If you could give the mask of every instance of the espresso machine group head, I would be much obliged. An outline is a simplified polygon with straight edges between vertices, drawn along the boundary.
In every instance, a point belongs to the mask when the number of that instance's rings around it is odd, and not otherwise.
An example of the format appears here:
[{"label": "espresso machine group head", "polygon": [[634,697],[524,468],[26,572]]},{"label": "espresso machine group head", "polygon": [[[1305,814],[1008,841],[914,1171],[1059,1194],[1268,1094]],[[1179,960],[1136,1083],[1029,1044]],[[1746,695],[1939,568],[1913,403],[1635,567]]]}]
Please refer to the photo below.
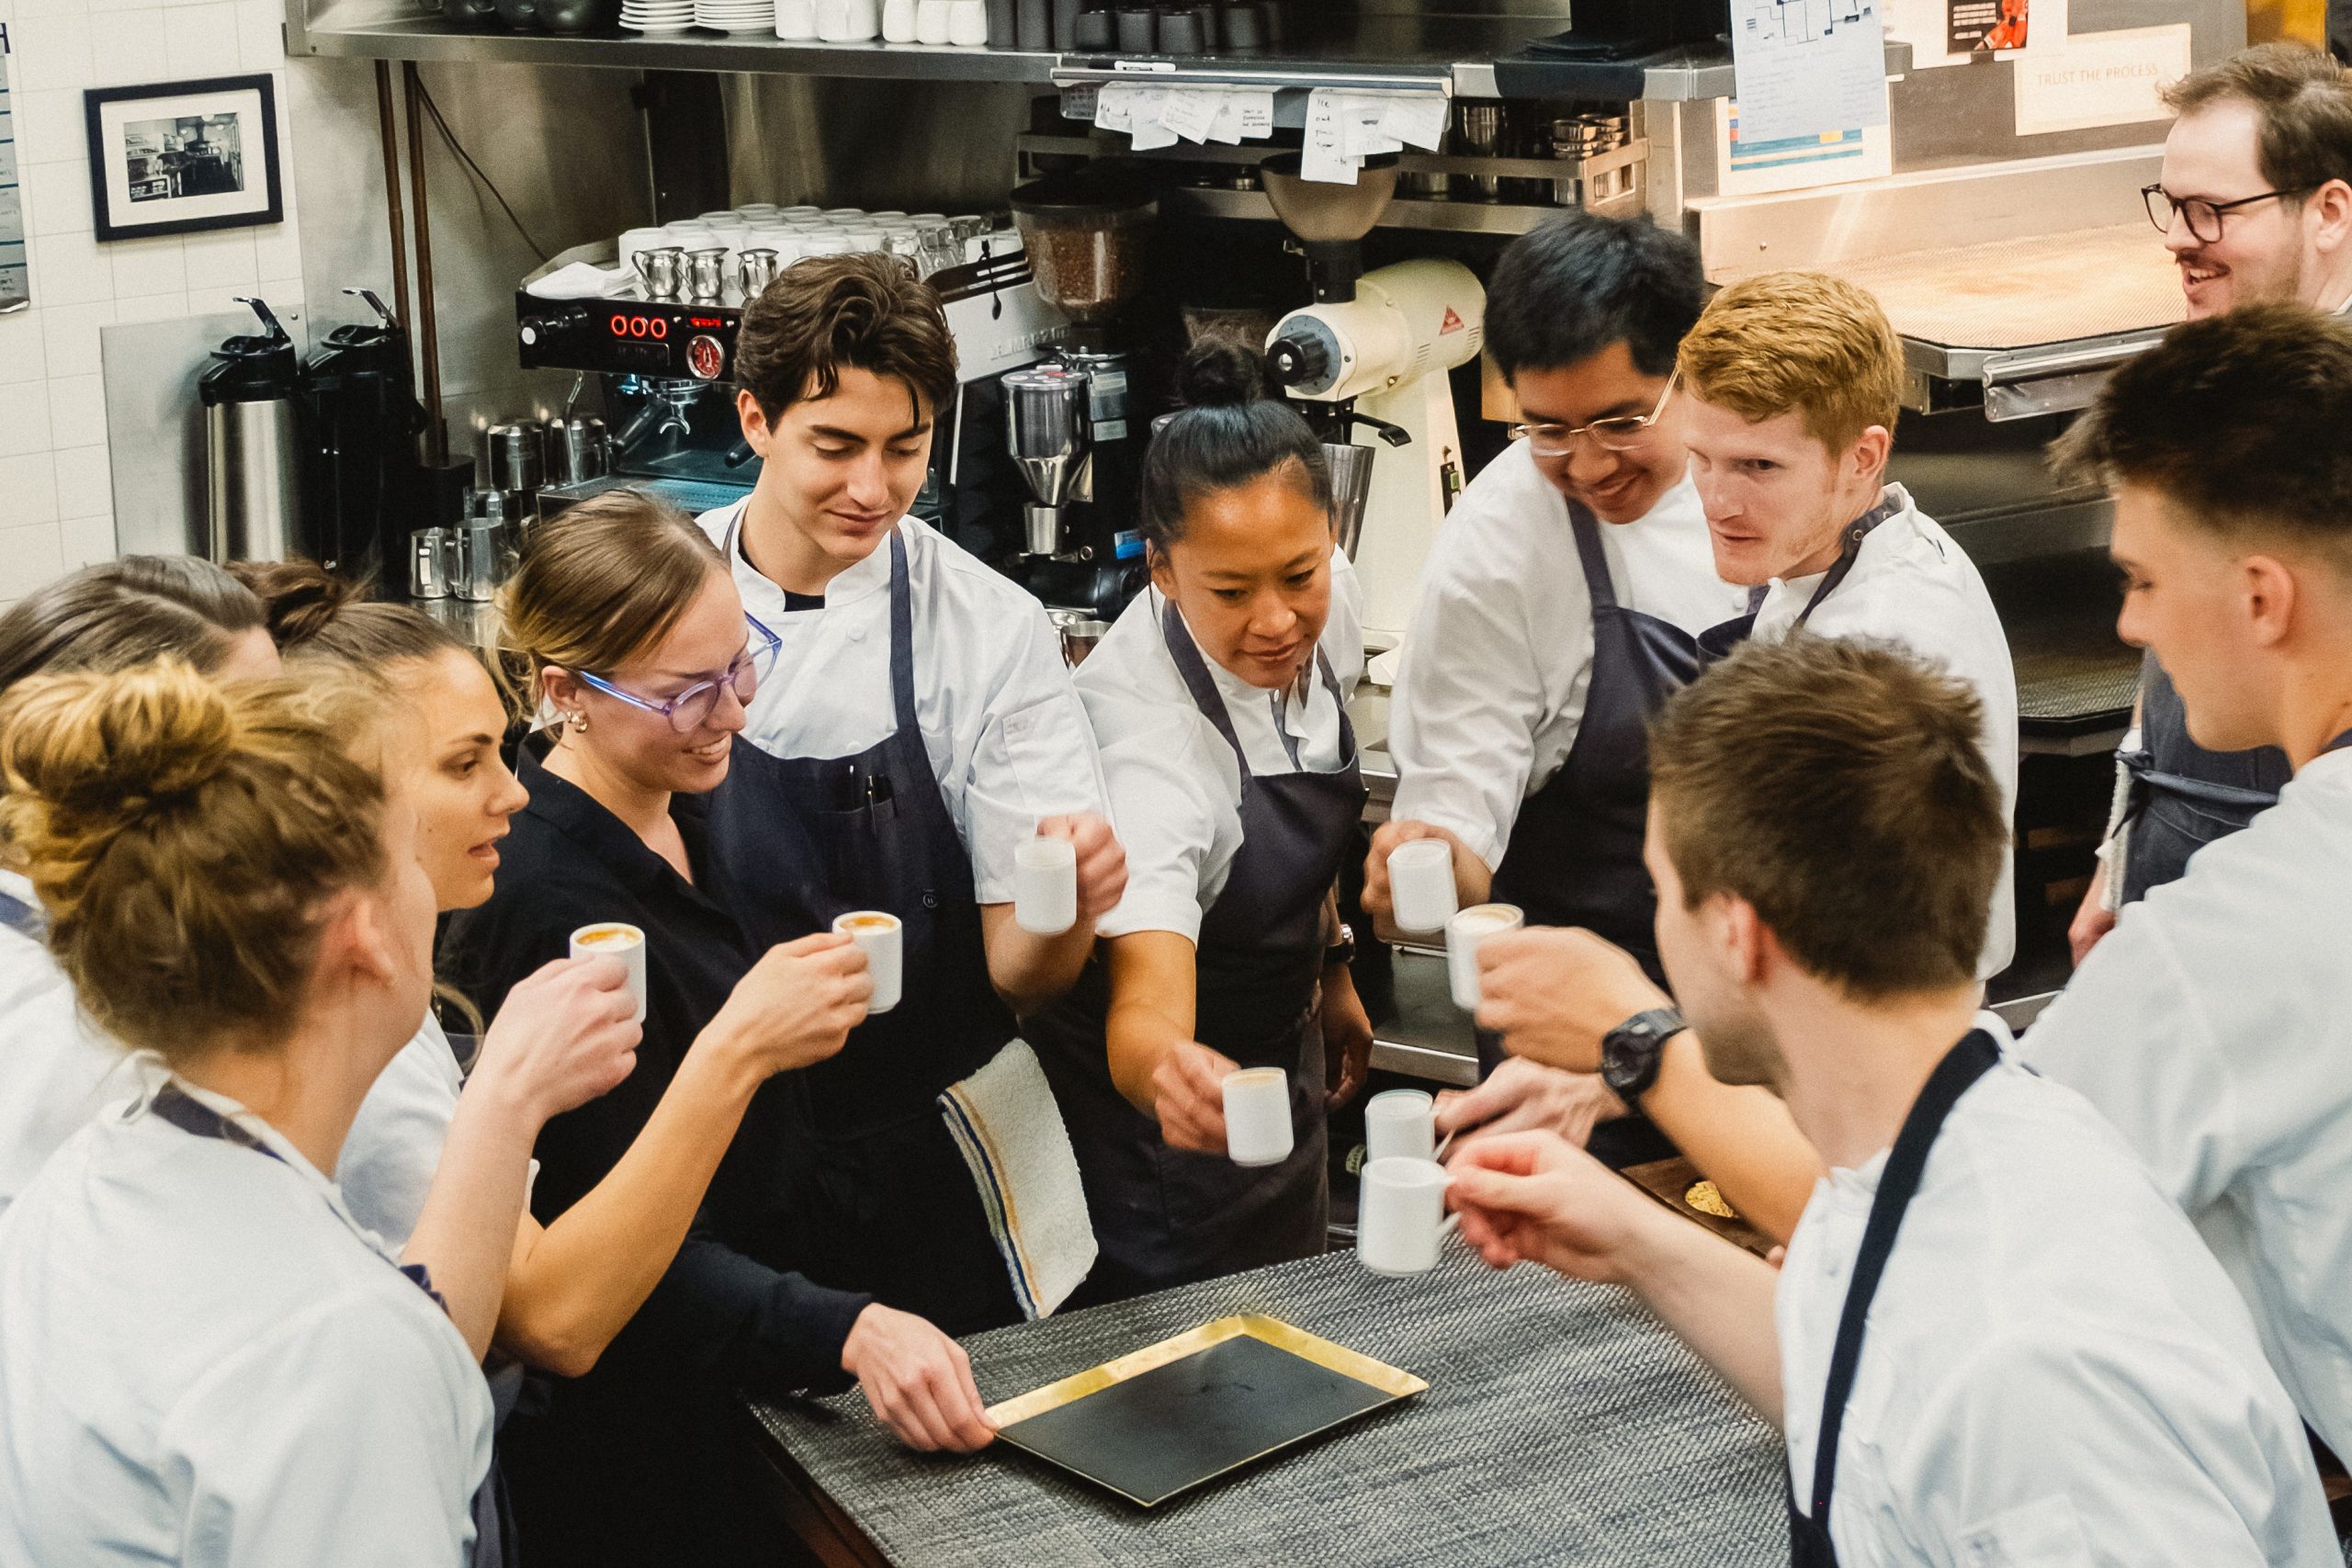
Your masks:
[{"label": "espresso machine group head", "polygon": [[[1463,475],[1460,440],[1448,371],[1476,357],[1483,344],[1485,295],[1475,274],[1451,259],[1417,258],[1363,272],[1359,242],[1378,221],[1395,188],[1396,164],[1370,161],[1354,186],[1306,181],[1299,176],[1300,154],[1283,152],[1261,164],[1261,179],[1272,204],[1306,259],[1315,301],[1281,318],[1266,341],[1272,378],[1322,434],[1337,471],[1357,476],[1360,512],[1335,520],[1365,589],[1365,628],[1388,642],[1400,638],[1410,617],[1422,563]],[[1358,424],[1372,429],[1391,450],[1352,446],[1349,435]]]}]

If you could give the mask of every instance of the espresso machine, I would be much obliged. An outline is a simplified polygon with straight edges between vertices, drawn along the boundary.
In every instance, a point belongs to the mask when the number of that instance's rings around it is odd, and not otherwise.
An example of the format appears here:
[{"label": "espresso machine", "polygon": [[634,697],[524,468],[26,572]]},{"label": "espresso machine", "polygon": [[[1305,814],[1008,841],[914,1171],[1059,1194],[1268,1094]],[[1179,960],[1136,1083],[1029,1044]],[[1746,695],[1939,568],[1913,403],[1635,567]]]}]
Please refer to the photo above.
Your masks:
[{"label": "espresso machine", "polygon": [[[1483,345],[1485,290],[1470,269],[1453,260],[1420,257],[1362,272],[1360,241],[1375,225],[1394,192],[1397,170],[1393,157],[1368,160],[1353,186],[1305,181],[1295,153],[1276,154],[1260,166],[1264,190],[1306,260],[1314,301],[1278,321],[1265,345],[1272,377],[1323,435],[1340,487],[1339,526],[1365,592],[1364,629],[1377,646],[1402,639],[1415,604],[1420,570],[1445,513],[1464,481],[1461,444],[1448,371],[1475,358]],[[1351,438],[1358,427],[1373,433],[1383,446],[1359,446]]]},{"label": "espresso machine", "polygon": [[1001,376],[1005,446],[1030,495],[1021,511],[1020,536],[1007,570],[1046,604],[1107,622],[1139,591],[1148,576],[1136,495],[1148,425],[1133,403],[1129,359],[1118,325],[1144,275],[1142,255],[1158,208],[1148,189],[1091,169],[1035,181],[1012,192],[1012,204],[1041,299],[1069,318],[1073,329],[1047,359]]}]

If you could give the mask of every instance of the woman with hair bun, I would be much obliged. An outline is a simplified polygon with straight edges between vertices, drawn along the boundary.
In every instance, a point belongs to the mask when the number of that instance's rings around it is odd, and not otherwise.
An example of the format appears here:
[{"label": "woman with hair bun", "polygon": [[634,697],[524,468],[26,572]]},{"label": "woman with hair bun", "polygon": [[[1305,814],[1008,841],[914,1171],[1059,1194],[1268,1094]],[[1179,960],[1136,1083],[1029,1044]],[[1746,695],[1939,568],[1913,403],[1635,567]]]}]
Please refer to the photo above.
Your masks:
[{"label": "woman with hair bun", "polygon": [[[1350,977],[1333,891],[1366,799],[1342,697],[1362,672],[1361,591],[1332,535],[1330,480],[1319,440],[1288,404],[1264,400],[1255,358],[1229,346],[1202,344],[1186,358],[1182,389],[1186,406],[1159,428],[1144,460],[1139,502],[1152,579],[1076,673],[1128,852],[1127,890],[1096,929],[1106,941],[1076,992],[1032,1032],[1070,1127],[1102,1253],[1082,1298],[1103,1301],[1323,1251],[1327,1222],[1326,1105],[1361,1085],[1372,1034]],[[1245,1066],[1279,1066],[1290,1077],[1295,1152],[1277,1167],[1245,1169],[1227,1158],[1220,1083]]]},{"label": "woman with hair bun", "polygon": [[[279,668],[259,602],[221,567],[192,557],[130,556],[87,567],[56,579],[0,614],[0,694],[38,672],[121,670],[170,655],[209,675],[269,675]],[[56,1148],[110,1097],[138,1089],[120,1050],[85,1026],[70,983],[45,945],[47,923],[33,889],[6,842],[0,842],[0,1213]]]},{"label": "woman with hair bun", "polygon": [[0,826],[49,916],[51,945],[96,1022],[126,1045],[156,1055],[170,1075],[141,1100],[89,1122],[51,1158],[0,1221],[0,1561],[36,1562],[458,1564],[473,1534],[468,1504],[488,1464],[492,1403],[471,1351],[422,1278],[403,1270],[346,1209],[330,1177],[351,1123],[375,1078],[415,1032],[432,988],[433,892],[417,857],[415,814],[352,749],[348,717],[381,702],[374,693],[344,702],[317,680],[225,690],[176,662],[119,673],[54,675],[20,682],[0,705]]}]

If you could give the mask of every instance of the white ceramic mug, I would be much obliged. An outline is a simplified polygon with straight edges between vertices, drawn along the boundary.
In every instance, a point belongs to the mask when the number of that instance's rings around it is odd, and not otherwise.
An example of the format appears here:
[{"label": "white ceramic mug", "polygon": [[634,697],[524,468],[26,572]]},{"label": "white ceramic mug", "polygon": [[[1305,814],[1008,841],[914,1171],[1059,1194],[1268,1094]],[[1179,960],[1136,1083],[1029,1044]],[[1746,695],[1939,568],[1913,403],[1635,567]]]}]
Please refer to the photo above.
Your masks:
[{"label": "white ceramic mug", "polygon": [[887,43],[907,43],[915,41],[915,0],[884,0],[881,15],[881,36]]},{"label": "white ceramic mug", "polygon": [[1524,924],[1523,911],[1517,906],[1490,902],[1459,911],[1447,926],[1447,960],[1453,1001],[1464,1011],[1475,1011],[1481,999],[1477,951],[1483,941],[1500,932],[1518,929]]},{"label": "white ceramic mug", "polygon": [[1360,1262],[1370,1271],[1392,1277],[1423,1272],[1436,1265],[1442,1237],[1453,1228],[1456,1221],[1444,1213],[1444,1199],[1450,1178],[1444,1168],[1429,1159],[1389,1157],[1366,1162],[1361,1175],[1357,1247]]},{"label": "white ceramic mug", "polygon": [[634,1021],[642,1025],[647,1012],[647,943],[642,929],[624,922],[599,922],[575,930],[570,939],[569,950],[571,958],[609,958],[620,960],[628,971],[628,986],[635,1003]]},{"label": "white ceramic mug", "polygon": [[949,43],[963,47],[982,47],[988,42],[987,0],[952,0],[949,17]]},{"label": "white ceramic mug", "polygon": [[1289,1157],[1295,1147],[1287,1073],[1278,1066],[1242,1068],[1226,1076],[1222,1083],[1228,1156],[1238,1165],[1248,1167],[1273,1166]]},{"label": "white ceramic mug", "polygon": [[817,19],[814,0],[775,0],[775,32],[779,39],[789,40],[804,40],[816,39],[817,33]]},{"label": "white ceramic mug", "polygon": [[1451,845],[1442,840],[1414,840],[1396,846],[1386,858],[1396,928],[1404,931],[1430,932],[1443,931],[1458,909]]},{"label": "white ceramic mug", "polygon": [[1067,839],[1038,837],[1021,843],[1015,851],[1014,918],[1018,928],[1032,934],[1053,936],[1068,932],[1078,919],[1075,845]]},{"label": "white ceramic mug", "polygon": [[1433,1156],[1435,1146],[1434,1100],[1427,1091],[1400,1088],[1376,1094],[1365,1104],[1366,1161],[1395,1157],[1427,1160]]},{"label": "white ceramic mug", "polygon": [[816,0],[817,37],[825,42],[856,42],[873,39],[879,35],[879,14],[876,0]]},{"label": "white ceramic mug", "polygon": [[865,910],[847,912],[834,919],[832,931],[849,935],[867,958],[873,990],[866,1010],[870,1016],[890,1011],[901,1000],[903,933],[899,918],[884,911]]},{"label": "white ceramic mug", "polygon": [[915,23],[917,41],[926,45],[944,45],[949,42],[951,30],[951,0],[918,0]]}]

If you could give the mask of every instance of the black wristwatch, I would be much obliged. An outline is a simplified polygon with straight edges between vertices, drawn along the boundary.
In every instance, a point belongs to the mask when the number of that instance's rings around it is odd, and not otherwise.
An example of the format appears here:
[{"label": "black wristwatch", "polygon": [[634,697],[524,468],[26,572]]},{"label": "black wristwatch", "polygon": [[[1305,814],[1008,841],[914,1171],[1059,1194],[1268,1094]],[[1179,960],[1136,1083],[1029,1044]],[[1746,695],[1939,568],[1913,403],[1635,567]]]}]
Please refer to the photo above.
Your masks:
[{"label": "black wristwatch", "polygon": [[1607,1085],[1631,1111],[1638,1111],[1641,1098],[1657,1080],[1665,1042],[1688,1027],[1681,1014],[1672,1008],[1642,1011],[1610,1031],[1603,1038],[1600,1057],[1600,1075]]},{"label": "black wristwatch", "polygon": [[1358,952],[1355,935],[1351,925],[1343,921],[1338,924],[1336,940],[1326,948],[1322,966],[1327,969],[1334,966],[1351,963]]}]

